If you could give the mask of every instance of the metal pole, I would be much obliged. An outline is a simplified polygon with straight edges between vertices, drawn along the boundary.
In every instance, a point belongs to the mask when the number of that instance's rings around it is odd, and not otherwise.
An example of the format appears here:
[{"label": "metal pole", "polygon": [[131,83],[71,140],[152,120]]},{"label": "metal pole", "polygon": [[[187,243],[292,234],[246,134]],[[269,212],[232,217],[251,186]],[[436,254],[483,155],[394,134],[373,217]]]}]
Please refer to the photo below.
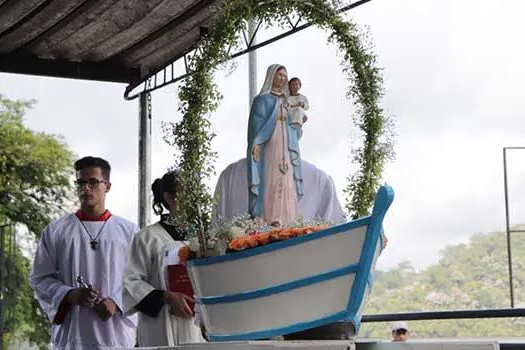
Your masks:
[{"label": "metal pole", "polygon": [[149,193],[151,184],[151,99],[151,93],[141,93],[139,97],[139,149],[138,154],[139,162],[138,167],[139,171],[138,212],[138,224],[140,228],[142,228],[149,224],[150,218]]},{"label": "metal pole", "polygon": [[503,149],[503,160],[504,182],[505,206],[506,230],[507,245],[508,261],[509,281],[510,293],[510,304],[511,308],[514,308],[514,297],[513,278],[512,263],[511,244],[510,229],[509,210],[508,187],[507,166],[507,162],[506,153],[507,149],[505,146]]},{"label": "metal pole", "polygon": [[4,271],[5,249],[4,242],[5,244],[5,231],[6,225],[2,225],[0,228],[0,350],[4,349],[3,348],[4,334],[4,292],[3,294],[4,287],[3,283]]},{"label": "metal pole", "polygon": [[[253,100],[257,94],[257,54],[255,50],[249,52],[248,56],[249,60],[249,105],[250,109]],[[256,29],[256,23],[252,20],[248,22],[248,27],[249,39],[254,46],[257,42],[255,37],[254,37]]]},{"label": "metal pole", "polygon": [[439,311],[417,312],[382,314],[362,315],[361,322],[381,322],[402,321],[438,320],[453,319],[474,319],[497,318],[525,317],[525,308],[513,308],[509,309],[492,309],[470,310]]}]

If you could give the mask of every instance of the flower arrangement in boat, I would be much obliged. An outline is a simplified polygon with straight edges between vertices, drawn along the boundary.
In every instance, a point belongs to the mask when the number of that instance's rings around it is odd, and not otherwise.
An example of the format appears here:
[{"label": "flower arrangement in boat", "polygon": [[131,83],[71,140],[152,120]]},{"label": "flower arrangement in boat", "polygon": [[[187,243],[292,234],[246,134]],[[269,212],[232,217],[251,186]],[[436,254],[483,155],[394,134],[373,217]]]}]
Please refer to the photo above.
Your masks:
[{"label": "flower arrangement in boat", "polygon": [[323,230],[334,224],[323,219],[305,220],[301,218],[282,227],[275,227],[264,222],[259,218],[253,218],[247,213],[229,220],[225,220],[220,218],[215,221],[210,229],[206,232],[197,232],[197,237],[192,238],[188,243],[179,250],[179,258],[181,262],[197,258],[227,254],[236,252],[269,244],[276,242],[306,235],[311,233]]},{"label": "flower arrangement in boat", "polygon": [[249,233],[249,234],[237,237],[231,240],[228,245],[229,250],[234,251],[241,251],[247,249],[265,245],[274,242],[288,239],[298,237],[325,229],[329,227],[328,225],[314,225],[316,226],[296,227],[287,227],[281,228],[277,227],[270,230],[271,231],[253,232]]}]

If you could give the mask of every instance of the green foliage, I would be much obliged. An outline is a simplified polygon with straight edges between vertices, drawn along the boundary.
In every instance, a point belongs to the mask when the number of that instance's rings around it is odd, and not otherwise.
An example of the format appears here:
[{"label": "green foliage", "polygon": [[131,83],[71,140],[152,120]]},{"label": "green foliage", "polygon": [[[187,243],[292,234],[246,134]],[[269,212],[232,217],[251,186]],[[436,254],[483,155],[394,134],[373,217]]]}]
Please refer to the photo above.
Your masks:
[{"label": "green foliage", "polygon": [[355,101],[357,113],[353,120],[362,131],[364,135],[363,145],[354,151],[353,161],[359,165],[360,170],[349,178],[350,183],[346,189],[348,200],[347,208],[353,217],[365,216],[371,207],[378,188],[385,163],[393,155],[392,146],[392,139],[388,137],[390,124],[379,105],[383,91],[381,74],[370,46],[363,41],[364,35],[354,23],[344,20],[337,12],[339,1],[315,0],[270,0],[266,1],[248,0],[232,0],[224,2],[218,10],[219,18],[211,33],[200,42],[197,52],[188,62],[189,68],[193,73],[184,81],[179,93],[180,104],[178,109],[183,115],[182,121],[167,129],[166,141],[178,148],[180,154],[176,164],[181,170],[188,191],[185,196],[185,215],[189,223],[194,223],[201,212],[204,223],[208,224],[212,198],[209,190],[204,184],[204,180],[214,172],[213,160],[216,156],[210,146],[212,138],[209,116],[217,107],[222,97],[213,81],[212,76],[218,65],[227,61],[232,48],[239,47],[238,33],[246,29],[247,21],[260,20],[266,25],[288,26],[288,15],[295,14],[331,32],[329,40],[335,43],[343,54],[343,72],[350,84],[347,95]]},{"label": "green foliage", "polygon": [[19,246],[14,244],[14,238],[15,234],[20,240],[20,231],[15,231],[13,225],[10,229],[6,230],[6,235],[4,241],[4,273],[3,277],[4,317],[4,348],[8,349],[14,344],[24,341],[37,346],[41,349],[47,349],[50,339],[49,329],[50,325],[47,318],[43,313],[39,305],[29,284],[29,275],[31,268],[30,261],[23,255]]},{"label": "green foliage", "polygon": [[[448,246],[442,250],[439,263],[417,272],[407,261],[397,267],[388,271],[377,271],[372,294],[363,314],[475,309],[498,308],[510,308],[506,240],[505,233],[496,232],[488,234],[474,234],[467,244]],[[421,321],[409,323],[413,334],[418,337],[521,336],[525,333],[525,323],[522,319],[503,319]],[[515,258],[513,262],[514,276],[515,302],[517,307],[525,307],[525,259]],[[364,323],[359,336],[383,338],[390,336],[389,324]],[[515,233],[512,238],[514,258],[525,256],[525,234]]]},{"label": "green foliage", "polygon": [[70,180],[73,155],[60,138],[40,132],[33,131],[25,127],[23,123],[23,115],[33,102],[16,101],[10,100],[0,95],[0,219],[4,219],[27,226],[30,231],[36,235],[40,233],[51,218],[55,216],[68,206],[68,198],[72,198]]},{"label": "green foliage", "polygon": [[[2,289],[4,297],[6,321],[4,329],[7,341],[11,343],[21,339],[46,349],[49,343],[49,323],[33,296],[33,292],[29,285],[30,262],[22,253],[20,247],[34,241],[49,222],[70,206],[69,200],[72,196],[71,182],[73,155],[61,139],[56,136],[30,130],[22,123],[25,111],[32,106],[33,102],[15,101],[0,95],[0,225],[11,224],[12,230],[6,235],[3,255],[7,274],[3,276]],[[24,235],[20,228],[27,227],[29,233]],[[14,245],[15,235],[18,245]]]}]

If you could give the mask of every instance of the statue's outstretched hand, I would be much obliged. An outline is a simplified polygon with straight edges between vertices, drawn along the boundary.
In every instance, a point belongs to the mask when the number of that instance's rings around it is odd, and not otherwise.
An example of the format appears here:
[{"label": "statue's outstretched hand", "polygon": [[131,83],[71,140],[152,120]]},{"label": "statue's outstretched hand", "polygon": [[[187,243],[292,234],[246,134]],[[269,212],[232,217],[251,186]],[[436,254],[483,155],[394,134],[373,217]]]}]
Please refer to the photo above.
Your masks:
[{"label": "statue's outstretched hand", "polygon": [[254,145],[252,149],[252,155],[255,162],[259,161],[260,155],[260,145]]}]

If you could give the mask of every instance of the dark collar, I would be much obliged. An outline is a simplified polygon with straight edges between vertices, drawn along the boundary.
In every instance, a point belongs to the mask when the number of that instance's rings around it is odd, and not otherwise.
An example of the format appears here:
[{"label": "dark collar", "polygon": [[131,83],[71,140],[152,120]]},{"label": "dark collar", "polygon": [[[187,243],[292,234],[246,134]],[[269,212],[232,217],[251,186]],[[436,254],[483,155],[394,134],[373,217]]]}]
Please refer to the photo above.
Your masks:
[{"label": "dark collar", "polygon": [[173,219],[168,216],[170,215],[166,214],[162,214],[164,215],[161,215],[161,219],[159,222],[160,224],[168,233],[175,241],[184,241],[186,237],[188,231],[187,228],[173,223]]}]

